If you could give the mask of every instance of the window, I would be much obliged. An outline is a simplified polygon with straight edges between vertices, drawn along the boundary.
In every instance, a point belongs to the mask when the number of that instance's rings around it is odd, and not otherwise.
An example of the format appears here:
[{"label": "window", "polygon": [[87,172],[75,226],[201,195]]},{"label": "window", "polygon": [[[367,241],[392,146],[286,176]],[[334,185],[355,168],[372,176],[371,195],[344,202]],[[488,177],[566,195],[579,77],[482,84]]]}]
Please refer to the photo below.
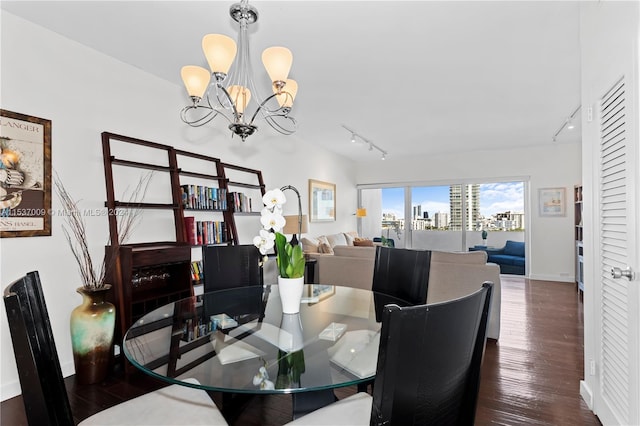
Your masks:
[{"label": "window", "polygon": [[382,237],[394,239],[396,247],[450,251],[466,250],[470,246],[485,244],[481,231],[487,231],[486,245],[502,247],[507,240],[524,241],[525,216],[524,195],[525,184],[522,180],[504,182],[476,183],[456,183],[448,185],[434,185],[370,188],[359,188],[360,206],[367,208],[368,216],[361,221],[360,235],[371,237]]}]

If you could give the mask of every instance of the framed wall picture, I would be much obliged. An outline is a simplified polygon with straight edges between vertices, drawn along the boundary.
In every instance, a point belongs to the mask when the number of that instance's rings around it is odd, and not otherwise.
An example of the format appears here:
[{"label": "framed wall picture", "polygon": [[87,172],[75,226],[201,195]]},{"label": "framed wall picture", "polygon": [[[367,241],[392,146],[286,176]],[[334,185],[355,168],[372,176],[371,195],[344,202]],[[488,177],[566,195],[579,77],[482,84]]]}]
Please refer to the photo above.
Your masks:
[{"label": "framed wall picture", "polygon": [[51,120],[44,119],[0,109],[0,237],[51,236]]},{"label": "framed wall picture", "polygon": [[565,216],[566,212],[565,188],[541,188],[539,191],[539,212],[540,216],[546,216],[550,217],[559,216]]},{"label": "framed wall picture", "polygon": [[331,183],[309,179],[309,202],[310,222],[319,222],[336,221],[336,185]]}]

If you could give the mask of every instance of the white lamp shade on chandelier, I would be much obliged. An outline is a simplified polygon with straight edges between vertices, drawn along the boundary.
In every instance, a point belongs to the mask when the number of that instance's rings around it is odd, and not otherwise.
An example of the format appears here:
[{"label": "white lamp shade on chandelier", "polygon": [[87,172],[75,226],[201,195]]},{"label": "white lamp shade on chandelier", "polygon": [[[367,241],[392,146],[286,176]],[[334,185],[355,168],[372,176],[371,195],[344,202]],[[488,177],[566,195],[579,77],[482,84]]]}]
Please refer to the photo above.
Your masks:
[{"label": "white lamp shade on chandelier", "polygon": [[230,68],[236,56],[237,50],[237,46],[234,40],[227,36],[219,34],[208,34],[203,37],[202,42],[202,48],[212,73],[221,73],[228,74]]},{"label": "white lamp shade on chandelier", "polygon": [[[293,62],[293,54],[288,48],[277,46],[266,48],[262,54],[262,61],[271,81],[273,94],[264,99],[260,97],[252,78],[252,72],[249,54],[248,25],[257,21],[258,15],[257,10],[248,4],[247,0],[231,5],[230,14],[240,25],[238,44],[230,37],[220,34],[206,34],[202,40],[202,48],[210,70],[194,65],[183,66],[181,76],[192,103],[182,110],[181,117],[184,122],[195,127],[206,124],[220,114],[229,121],[229,129],[244,140],[258,129],[254,121],[259,113],[271,127],[283,134],[292,134],[296,129],[296,120],[289,116],[298,88],[297,82],[288,78]],[[256,108],[252,114],[247,114],[252,97]]]}]

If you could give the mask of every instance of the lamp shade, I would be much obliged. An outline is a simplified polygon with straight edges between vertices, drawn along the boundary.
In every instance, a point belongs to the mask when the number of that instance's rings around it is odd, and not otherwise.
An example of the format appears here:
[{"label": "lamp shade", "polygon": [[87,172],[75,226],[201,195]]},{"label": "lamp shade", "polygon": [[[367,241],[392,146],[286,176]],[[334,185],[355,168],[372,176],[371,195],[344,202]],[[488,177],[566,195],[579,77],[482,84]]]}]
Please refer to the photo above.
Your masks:
[{"label": "lamp shade", "polygon": [[[276,96],[278,102],[281,107],[291,108],[296,96],[298,88],[298,85],[296,81],[292,79],[286,80],[286,84],[281,93]],[[277,89],[274,85],[273,89],[274,93],[277,93]]]},{"label": "lamp shade", "polygon": [[[284,216],[286,223],[282,231],[283,234],[299,234],[298,223],[299,216],[297,215],[288,215]],[[309,232],[308,231],[307,227],[308,219],[307,215],[302,215],[301,231],[300,234]]]},{"label": "lamp shade", "polygon": [[251,98],[251,94],[250,90],[242,86],[235,85],[228,88],[228,92],[235,106],[238,113],[242,114],[247,106]]},{"label": "lamp shade", "polygon": [[367,212],[366,208],[358,208],[356,211],[356,217],[366,217],[367,213]]},{"label": "lamp shade", "polygon": [[237,46],[234,40],[227,36],[219,34],[206,34],[202,40],[202,48],[212,73],[213,72],[219,72],[227,74],[235,58],[237,51]]},{"label": "lamp shade", "polygon": [[191,65],[182,67],[181,72],[181,76],[189,96],[193,97],[202,98],[209,84],[211,75],[207,69],[201,67]]},{"label": "lamp shade", "polygon": [[291,52],[288,48],[275,46],[265,49],[262,54],[262,60],[266,70],[269,75],[272,82],[279,81],[286,81],[292,64],[293,57]]}]

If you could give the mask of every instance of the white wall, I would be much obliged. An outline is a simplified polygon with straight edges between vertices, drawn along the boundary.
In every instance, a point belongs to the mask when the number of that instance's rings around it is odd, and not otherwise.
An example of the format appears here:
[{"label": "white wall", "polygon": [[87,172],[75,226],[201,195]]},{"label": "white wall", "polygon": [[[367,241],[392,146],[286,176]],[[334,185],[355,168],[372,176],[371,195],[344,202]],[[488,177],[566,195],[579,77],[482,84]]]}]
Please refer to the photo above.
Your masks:
[{"label": "white wall", "polygon": [[[175,86],[3,11],[1,18],[1,69],[2,109],[52,120],[52,164],[69,192],[86,208],[102,209],[106,198],[100,137],[101,132],[107,131],[174,146],[220,158],[226,162],[262,170],[268,189],[290,184],[301,192],[304,213],[308,212],[307,179],[312,178],[337,183],[337,222],[309,225],[310,233],[316,234],[336,232],[343,229],[355,229],[356,192],[352,162],[292,136],[280,136],[265,125],[243,144],[238,138],[231,139],[228,132],[220,133],[210,128],[192,129],[181,123],[178,112],[188,101],[177,76]],[[74,290],[81,285],[77,269],[61,230],[61,218],[53,216],[51,237],[4,238],[0,242],[0,282],[3,287],[28,272],[37,269],[41,276],[63,372],[66,376],[74,372],[68,325],[70,312],[82,299]],[[0,309],[1,385],[1,400],[20,394],[20,388],[4,309]],[[108,237],[108,225],[105,217],[86,217],[92,254],[100,260]],[[157,233],[152,226],[141,226],[140,240],[154,241]],[[252,235],[241,235],[241,243],[249,243]],[[60,207],[54,194],[53,211]],[[293,192],[286,191],[287,198],[293,202]]]},{"label": "white wall", "polygon": [[[581,182],[581,147],[577,144],[558,144],[551,148],[532,147],[523,149],[486,152],[480,151],[461,152],[456,154],[395,159],[391,156],[383,162],[357,163],[357,184],[394,183],[454,182],[464,179],[489,182],[502,180],[515,177],[528,179],[529,184],[525,202],[528,206],[528,224],[527,258],[530,277],[536,279],[574,282],[574,235],[573,186]],[[538,212],[538,189],[549,187],[566,187],[566,215],[562,217],[539,217]]]}]

